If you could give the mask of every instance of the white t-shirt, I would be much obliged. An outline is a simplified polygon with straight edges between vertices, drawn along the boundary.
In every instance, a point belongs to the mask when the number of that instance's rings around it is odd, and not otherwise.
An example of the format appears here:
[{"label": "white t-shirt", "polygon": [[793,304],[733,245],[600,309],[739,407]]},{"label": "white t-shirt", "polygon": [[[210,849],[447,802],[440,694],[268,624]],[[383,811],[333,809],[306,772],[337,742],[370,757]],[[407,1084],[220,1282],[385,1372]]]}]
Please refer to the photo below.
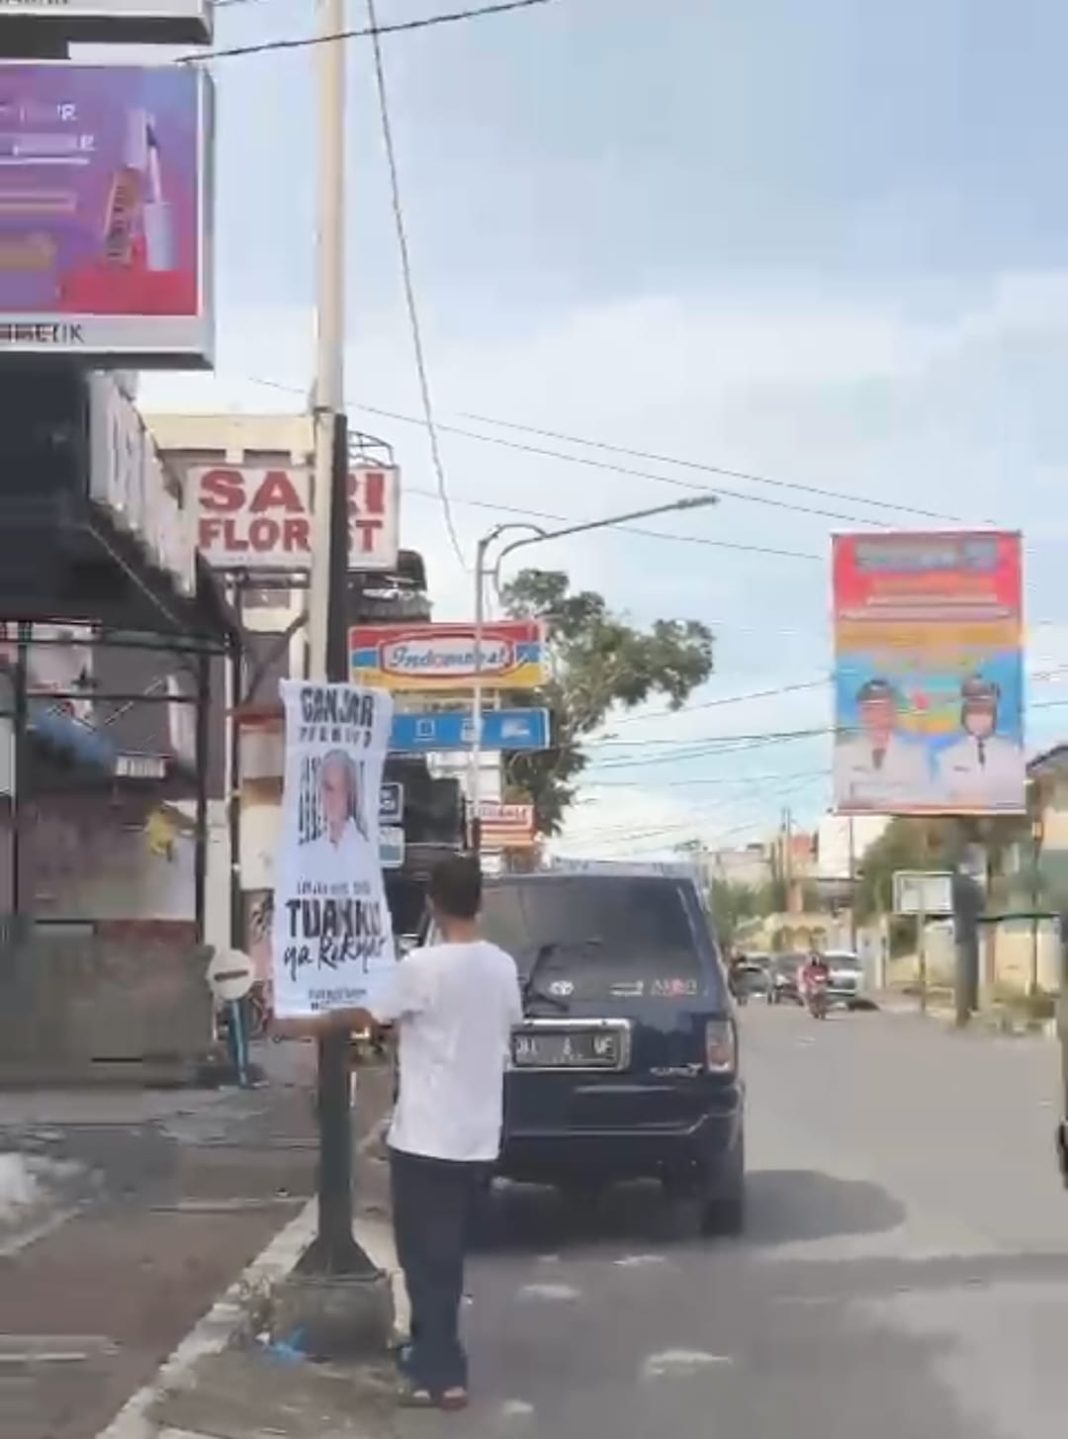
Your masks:
[{"label": "white t-shirt", "polygon": [[523,1015],[516,964],[507,953],[484,940],[460,943],[441,943],[412,951],[397,966],[392,980],[372,1009],[377,1020],[398,1024],[400,1081],[399,1096],[389,1136],[389,1145],[402,1152],[456,1161],[493,1161],[499,1154],[503,1114],[503,1086],[512,1030]]}]

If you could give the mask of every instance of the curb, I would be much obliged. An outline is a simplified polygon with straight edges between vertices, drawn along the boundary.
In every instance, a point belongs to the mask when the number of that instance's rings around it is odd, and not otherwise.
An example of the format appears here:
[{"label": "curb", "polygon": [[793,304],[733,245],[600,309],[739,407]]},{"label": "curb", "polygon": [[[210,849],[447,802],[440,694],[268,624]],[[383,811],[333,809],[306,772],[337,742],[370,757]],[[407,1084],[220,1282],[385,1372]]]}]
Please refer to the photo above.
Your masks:
[{"label": "curb", "polygon": [[[272,1286],[290,1273],[316,1232],[318,1201],[313,1198],[271,1241],[215,1303],[163,1363],[150,1382],[134,1393],[95,1439],[212,1439],[208,1436],[157,1426],[148,1415],[156,1400],[205,1357],[222,1352],[248,1327],[248,1295]],[[407,1303],[399,1275],[389,1222],[358,1217],[354,1222],[354,1235],[375,1264],[391,1277],[398,1323],[407,1318]]]}]

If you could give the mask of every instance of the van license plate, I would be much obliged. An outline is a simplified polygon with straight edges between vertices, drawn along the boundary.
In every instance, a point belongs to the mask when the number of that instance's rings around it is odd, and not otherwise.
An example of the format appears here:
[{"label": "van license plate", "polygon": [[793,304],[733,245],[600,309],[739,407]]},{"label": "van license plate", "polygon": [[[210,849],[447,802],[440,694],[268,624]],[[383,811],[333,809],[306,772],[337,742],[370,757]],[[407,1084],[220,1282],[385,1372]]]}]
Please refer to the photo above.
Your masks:
[{"label": "van license plate", "polygon": [[517,1032],[513,1037],[513,1060],[516,1068],[546,1068],[617,1069],[620,1063],[620,1045],[618,1033],[608,1030],[592,1030],[536,1031]]}]

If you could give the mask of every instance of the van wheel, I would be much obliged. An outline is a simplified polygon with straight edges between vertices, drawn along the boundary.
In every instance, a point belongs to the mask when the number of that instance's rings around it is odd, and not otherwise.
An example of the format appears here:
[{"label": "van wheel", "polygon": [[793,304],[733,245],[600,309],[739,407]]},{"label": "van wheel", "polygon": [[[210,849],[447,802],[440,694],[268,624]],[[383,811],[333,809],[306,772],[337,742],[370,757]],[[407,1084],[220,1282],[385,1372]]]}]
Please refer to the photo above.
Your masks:
[{"label": "van wheel", "polygon": [[701,1212],[701,1230],[704,1235],[735,1237],[744,1232],[746,1213],[746,1195],[744,1149],[744,1140],[740,1135],[730,1162],[728,1174],[718,1178],[715,1189],[704,1197]]}]

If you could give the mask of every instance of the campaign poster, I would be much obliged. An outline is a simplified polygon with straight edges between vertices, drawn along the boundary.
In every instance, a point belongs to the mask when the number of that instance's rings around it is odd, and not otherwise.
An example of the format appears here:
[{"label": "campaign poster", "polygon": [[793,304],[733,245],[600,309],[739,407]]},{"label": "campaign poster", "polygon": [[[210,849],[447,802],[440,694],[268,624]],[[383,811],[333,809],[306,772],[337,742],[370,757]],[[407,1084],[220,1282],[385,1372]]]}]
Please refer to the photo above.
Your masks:
[{"label": "campaign poster", "polygon": [[979,815],[1022,812],[1025,808],[1021,538],[1016,532],[952,532],[840,535],[834,540],[835,712],[834,783],[836,809],[843,813]]},{"label": "campaign poster", "polygon": [[383,975],[392,971],[395,955],[379,850],[379,806],[382,774],[392,719],[392,699],[385,691],[346,685],[287,680],[281,686],[285,715],[285,763],[281,830],[275,866],[272,957],[275,1012],[280,1018],[299,1018],[368,1005]]},{"label": "campaign poster", "polygon": [[210,81],[194,66],[95,65],[0,62],[0,354],[78,354],[98,363],[163,362],[173,366],[204,364],[211,352],[210,269]]}]

